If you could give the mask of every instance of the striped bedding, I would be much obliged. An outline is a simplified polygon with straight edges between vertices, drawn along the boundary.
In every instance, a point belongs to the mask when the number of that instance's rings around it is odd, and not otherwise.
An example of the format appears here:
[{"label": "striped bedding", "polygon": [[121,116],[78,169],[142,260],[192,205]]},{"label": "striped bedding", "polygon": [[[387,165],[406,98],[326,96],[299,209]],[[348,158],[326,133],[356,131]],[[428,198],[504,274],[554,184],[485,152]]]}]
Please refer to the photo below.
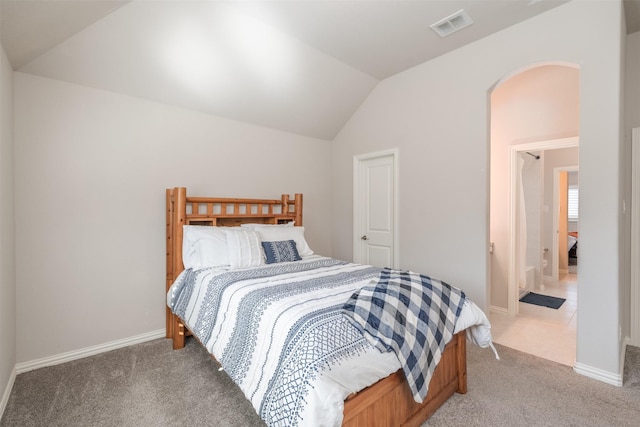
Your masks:
[{"label": "striped bedding", "polygon": [[[372,384],[400,368],[398,359],[393,352],[381,352],[372,345],[341,311],[353,293],[378,277],[381,269],[313,255],[298,262],[287,262],[242,269],[223,270],[219,269],[184,270],[168,292],[167,303],[222,366],[251,402],[256,411],[269,426],[338,426],[342,423],[343,402],[346,396]],[[472,302],[465,302],[456,331],[475,325],[467,334],[473,342],[483,346],[491,345],[489,325],[483,313]]]}]

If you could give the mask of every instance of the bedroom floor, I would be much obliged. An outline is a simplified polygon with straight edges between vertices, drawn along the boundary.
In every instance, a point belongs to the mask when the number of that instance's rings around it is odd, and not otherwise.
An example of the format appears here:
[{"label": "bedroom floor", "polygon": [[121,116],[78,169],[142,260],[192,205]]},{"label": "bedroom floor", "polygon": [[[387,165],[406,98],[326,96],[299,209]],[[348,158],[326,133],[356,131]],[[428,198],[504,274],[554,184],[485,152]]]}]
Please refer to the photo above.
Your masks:
[{"label": "bedroom floor", "polygon": [[536,293],[565,298],[567,299],[558,310],[519,302],[519,313],[514,319],[503,313],[490,312],[490,319],[492,326],[493,341],[499,344],[569,366],[574,366],[576,351],[577,293],[578,286],[576,274],[568,273],[560,281],[545,280],[545,290],[535,290]]}]

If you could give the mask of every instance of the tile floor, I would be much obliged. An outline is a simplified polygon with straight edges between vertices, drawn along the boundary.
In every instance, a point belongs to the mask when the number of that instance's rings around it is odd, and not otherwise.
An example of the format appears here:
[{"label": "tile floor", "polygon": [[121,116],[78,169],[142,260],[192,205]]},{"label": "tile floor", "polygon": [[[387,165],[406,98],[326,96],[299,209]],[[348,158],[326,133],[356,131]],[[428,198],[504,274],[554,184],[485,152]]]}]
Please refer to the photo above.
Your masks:
[{"label": "tile floor", "polygon": [[490,313],[493,341],[506,346],[569,366],[573,366],[575,362],[576,346],[577,278],[576,274],[568,274],[558,281],[545,280],[545,290],[537,289],[533,292],[567,299],[558,310],[519,302],[519,314],[514,318],[502,313]]}]

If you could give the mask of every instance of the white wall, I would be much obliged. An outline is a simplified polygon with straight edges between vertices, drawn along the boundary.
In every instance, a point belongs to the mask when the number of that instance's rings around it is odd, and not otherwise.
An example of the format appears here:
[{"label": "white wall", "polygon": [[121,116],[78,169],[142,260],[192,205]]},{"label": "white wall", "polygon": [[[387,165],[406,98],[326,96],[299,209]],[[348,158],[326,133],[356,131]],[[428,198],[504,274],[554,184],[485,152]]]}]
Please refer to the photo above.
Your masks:
[{"label": "white wall", "polygon": [[[579,131],[579,70],[574,67],[554,65],[544,65],[525,70],[503,82],[491,92],[491,152],[490,157],[491,169],[490,198],[490,239],[494,244],[494,251],[491,257],[491,306],[507,309],[508,305],[508,285],[510,205],[510,145],[522,144],[577,136]],[[550,219],[551,215],[545,215],[546,219]]]},{"label": "white wall", "polygon": [[605,2],[571,2],[381,82],[333,142],[334,256],[351,258],[352,214],[351,161],[353,155],[394,147],[399,147],[400,169],[400,265],[443,279],[460,287],[483,308],[487,308],[489,212],[489,92],[501,79],[533,64],[563,61],[580,65],[581,202],[582,206],[581,231],[581,291],[579,295],[580,316],[578,320],[578,362],[600,374],[619,376],[621,345],[618,336],[619,319],[620,219],[620,149],[622,34],[622,7],[619,1]]},{"label": "white wall", "polygon": [[230,197],[279,198],[282,193],[304,193],[304,218],[309,244],[316,252],[331,255],[329,178],[326,171],[330,169],[330,143],[125,96],[16,72],[14,79],[17,308],[17,362],[26,362],[146,333],[164,328],[165,300],[165,187],[185,186],[191,195]]},{"label": "white wall", "polygon": [[1,48],[0,59],[0,416],[2,415],[15,374],[16,354],[15,270],[14,259],[14,238],[13,163],[13,92],[12,85],[13,71],[9,64],[5,51]]}]

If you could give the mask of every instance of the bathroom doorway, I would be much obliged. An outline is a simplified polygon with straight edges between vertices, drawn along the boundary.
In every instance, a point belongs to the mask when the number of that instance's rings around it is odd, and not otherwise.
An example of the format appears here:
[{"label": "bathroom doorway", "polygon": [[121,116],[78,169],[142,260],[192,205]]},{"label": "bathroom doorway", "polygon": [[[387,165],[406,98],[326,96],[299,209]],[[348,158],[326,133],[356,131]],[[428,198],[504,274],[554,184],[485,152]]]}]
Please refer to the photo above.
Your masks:
[{"label": "bathroom doorway", "polygon": [[[579,68],[569,65],[545,65],[528,68],[501,81],[491,93],[490,247],[491,251],[491,321],[495,342],[571,366],[575,361],[576,347],[577,275],[558,278],[552,276],[553,260],[558,255],[556,205],[554,201],[554,169],[560,167],[577,167],[579,159]],[[562,306],[556,309],[520,302],[520,297],[529,293],[564,298]]]},{"label": "bathroom doorway", "polygon": [[568,219],[568,177],[572,174],[572,189],[578,189],[577,175],[579,158],[579,137],[566,138],[511,146],[510,171],[510,185],[511,193],[509,245],[508,283],[509,289],[508,313],[512,316],[518,315],[520,305],[519,301],[526,293],[546,290],[546,281],[553,280],[558,281],[568,273],[570,231],[577,237],[577,211],[572,210],[575,222]]}]

